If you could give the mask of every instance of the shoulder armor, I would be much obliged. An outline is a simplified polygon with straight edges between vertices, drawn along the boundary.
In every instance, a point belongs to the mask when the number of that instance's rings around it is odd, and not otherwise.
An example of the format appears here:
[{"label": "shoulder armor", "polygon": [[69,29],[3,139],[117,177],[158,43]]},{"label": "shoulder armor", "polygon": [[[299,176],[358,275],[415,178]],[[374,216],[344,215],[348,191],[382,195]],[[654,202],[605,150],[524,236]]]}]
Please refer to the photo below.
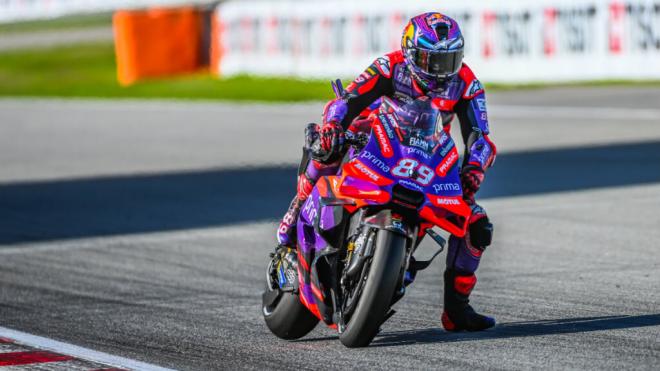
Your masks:
[{"label": "shoulder armor", "polygon": [[392,75],[392,68],[395,64],[399,63],[404,60],[400,51],[389,53],[377,58],[370,67],[376,69],[380,75],[386,78],[390,78]]},{"label": "shoulder armor", "polygon": [[389,60],[392,65],[400,63],[404,61],[404,59],[405,59],[401,50],[397,50],[397,51],[392,52],[385,55]]},{"label": "shoulder armor", "polygon": [[479,94],[484,92],[484,88],[480,82],[476,77],[471,69],[467,66],[464,62],[458,74],[464,84],[463,99],[471,99],[475,96]]}]

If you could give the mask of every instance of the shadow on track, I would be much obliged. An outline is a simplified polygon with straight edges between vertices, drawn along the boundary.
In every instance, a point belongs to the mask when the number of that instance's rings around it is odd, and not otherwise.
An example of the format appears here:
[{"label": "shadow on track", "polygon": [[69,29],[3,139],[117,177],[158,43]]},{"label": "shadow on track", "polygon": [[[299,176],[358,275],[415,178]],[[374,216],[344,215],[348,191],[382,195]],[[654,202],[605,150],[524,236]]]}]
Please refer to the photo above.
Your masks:
[{"label": "shadow on track", "polygon": [[[273,166],[223,170],[215,169],[174,173],[18,183],[0,185],[0,244],[12,244],[28,242],[210,227],[246,222],[272,220],[281,216],[287,207],[293,194],[296,168],[292,166]],[[534,151],[499,155],[495,166],[489,173],[479,198],[500,197],[660,182],[660,140],[642,143],[622,144],[592,147]]]},{"label": "shadow on track", "polygon": [[497,325],[494,329],[481,332],[450,333],[438,328],[389,332],[381,334],[375,339],[371,346],[375,347],[396,346],[424,343],[455,342],[535,336],[578,333],[607,330],[660,326],[660,314],[653,314],[649,315],[638,315],[632,316],[628,315],[614,316],[590,317],[505,323]]},{"label": "shadow on track", "polygon": [[6,244],[35,241],[163,231],[218,226],[274,218],[285,211],[295,190],[295,167],[257,167],[231,170],[210,170],[163,174],[92,178],[4,185],[0,185],[0,244]]}]

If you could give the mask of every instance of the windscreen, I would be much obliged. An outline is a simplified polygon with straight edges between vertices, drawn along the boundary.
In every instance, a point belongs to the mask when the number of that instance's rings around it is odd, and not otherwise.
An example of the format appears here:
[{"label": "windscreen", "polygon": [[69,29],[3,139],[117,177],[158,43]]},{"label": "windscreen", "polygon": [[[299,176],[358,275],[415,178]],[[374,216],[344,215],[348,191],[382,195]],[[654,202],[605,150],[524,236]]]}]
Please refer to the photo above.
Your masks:
[{"label": "windscreen", "polygon": [[421,149],[430,153],[434,151],[441,140],[442,126],[442,118],[440,110],[433,106],[432,101],[426,97],[422,97],[408,103],[394,107],[394,110],[399,118],[398,122],[398,126],[403,137],[403,144]]}]

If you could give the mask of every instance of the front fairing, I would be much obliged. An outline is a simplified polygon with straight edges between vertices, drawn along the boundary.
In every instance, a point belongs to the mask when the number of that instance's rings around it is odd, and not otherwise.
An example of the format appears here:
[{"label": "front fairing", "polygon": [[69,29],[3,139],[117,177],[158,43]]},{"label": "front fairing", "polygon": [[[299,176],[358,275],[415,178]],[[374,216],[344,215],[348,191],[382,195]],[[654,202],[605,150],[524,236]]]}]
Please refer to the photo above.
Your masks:
[{"label": "front fairing", "polygon": [[401,187],[424,195],[423,203],[415,205],[420,216],[427,221],[438,226],[459,237],[465,235],[465,226],[471,209],[463,202],[459,176],[459,155],[451,136],[443,130],[439,131],[430,149],[429,144],[403,136],[397,125],[396,119],[393,115],[379,114],[374,121],[368,144],[360,151],[355,153],[351,160],[342,167],[342,172],[336,190],[337,195],[354,199],[358,207],[372,205],[383,205],[393,201],[392,196],[397,188]]}]

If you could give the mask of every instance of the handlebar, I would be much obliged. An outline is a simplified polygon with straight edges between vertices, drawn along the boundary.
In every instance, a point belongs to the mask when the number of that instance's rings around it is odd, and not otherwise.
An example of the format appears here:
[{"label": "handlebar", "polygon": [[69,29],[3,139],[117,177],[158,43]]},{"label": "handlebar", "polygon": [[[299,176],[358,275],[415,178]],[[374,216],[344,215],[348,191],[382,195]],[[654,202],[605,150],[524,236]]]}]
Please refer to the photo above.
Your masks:
[{"label": "handlebar", "polygon": [[348,131],[344,141],[345,145],[352,146],[356,147],[360,149],[366,146],[369,140],[369,136],[366,134],[362,133],[354,134],[349,135]]}]

